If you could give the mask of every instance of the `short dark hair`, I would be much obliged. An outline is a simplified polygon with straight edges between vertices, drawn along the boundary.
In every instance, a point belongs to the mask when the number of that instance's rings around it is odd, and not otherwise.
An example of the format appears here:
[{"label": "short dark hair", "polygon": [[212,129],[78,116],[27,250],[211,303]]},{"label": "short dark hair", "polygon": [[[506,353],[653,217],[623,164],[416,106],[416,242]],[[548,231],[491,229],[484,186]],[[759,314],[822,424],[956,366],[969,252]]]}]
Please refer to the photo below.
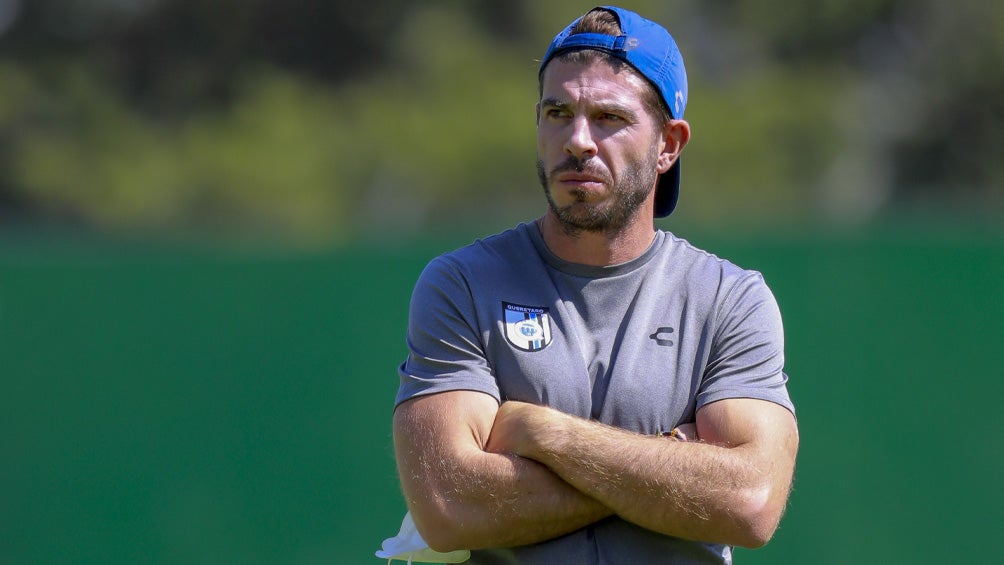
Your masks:
[{"label": "short dark hair", "polygon": [[[649,80],[625,61],[607,52],[594,49],[577,49],[558,54],[554,58],[565,62],[581,64],[596,61],[605,61],[618,71],[622,68],[626,68],[639,77],[643,79],[646,86],[643,92],[642,102],[647,111],[664,124],[669,122],[673,116],[658,90]],[[590,33],[618,36],[623,34],[619,21],[615,13],[603,8],[595,8],[584,15],[572,30],[571,34]],[[542,94],[543,80],[543,71],[539,76],[539,93]]]}]

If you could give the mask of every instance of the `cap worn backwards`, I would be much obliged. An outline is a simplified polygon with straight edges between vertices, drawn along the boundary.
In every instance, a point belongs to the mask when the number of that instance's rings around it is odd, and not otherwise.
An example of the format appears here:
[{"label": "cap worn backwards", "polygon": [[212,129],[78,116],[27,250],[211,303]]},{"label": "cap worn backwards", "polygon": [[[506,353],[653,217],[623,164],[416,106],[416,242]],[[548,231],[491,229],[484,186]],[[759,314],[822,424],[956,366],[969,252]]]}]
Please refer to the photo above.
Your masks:
[{"label": "cap worn backwards", "polygon": [[[683,119],[688,94],[686,73],[682,56],[674,40],[665,28],[630,11],[615,6],[604,6],[599,8],[612,12],[618,19],[622,32],[619,36],[594,33],[572,33],[581,17],[572,22],[553,39],[541,62],[539,73],[542,74],[547,64],[556,56],[569,51],[588,49],[603,51],[627,62],[654,86],[674,119]],[[680,173],[680,157],[673,166],[660,177],[656,190],[655,217],[669,216],[675,208],[679,195]]]}]

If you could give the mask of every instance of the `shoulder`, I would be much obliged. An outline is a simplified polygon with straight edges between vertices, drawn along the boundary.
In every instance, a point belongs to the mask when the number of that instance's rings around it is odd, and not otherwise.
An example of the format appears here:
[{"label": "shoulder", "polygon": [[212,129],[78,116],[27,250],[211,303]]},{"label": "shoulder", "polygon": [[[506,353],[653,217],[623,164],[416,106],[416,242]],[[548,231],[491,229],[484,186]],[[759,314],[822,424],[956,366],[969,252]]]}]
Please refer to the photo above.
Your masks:
[{"label": "shoulder", "polygon": [[510,261],[514,257],[526,256],[527,252],[534,249],[528,224],[520,224],[514,228],[486,237],[478,239],[467,245],[441,255],[432,260],[430,264],[442,269],[450,267],[463,270],[473,268],[479,268],[487,264],[502,261]]},{"label": "shoulder", "polygon": [[499,271],[519,269],[521,265],[539,258],[527,224],[520,224],[514,228],[475,241],[467,245],[436,257],[427,264],[420,280],[445,276],[466,279],[498,276]]},{"label": "shoulder", "polygon": [[723,298],[740,286],[759,285],[766,287],[762,274],[758,271],[741,267],[733,262],[696,246],[688,241],[669,232],[665,232],[665,239],[663,247],[663,263],[667,269],[680,274],[689,286],[716,289],[716,294]]},{"label": "shoulder", "polygon": [[[744,320],[754,319],[771,326],[779,326],[780,314],[775,298],[764,277],[760,271],[741,267],[731,261],[697,247],[683,239],[667,233],[663,254],[663,276],[672,278],[663,281],[686,295],[686,299],[702,309],[714,327],[723,328]],[[750,317],[754,311],[758,315]]]},{"label": "shoulder", "polygon": [[431,298],[435,295],[447,295],[455,298],[463,294],[477,294],[487,288],[492,288],[529,270],[535,269],[540,260],[526,224],[521,224],[511,229],[477,240],[467,245],[435,257],[425,267],[415,285],[415,295],[424,298]]}]

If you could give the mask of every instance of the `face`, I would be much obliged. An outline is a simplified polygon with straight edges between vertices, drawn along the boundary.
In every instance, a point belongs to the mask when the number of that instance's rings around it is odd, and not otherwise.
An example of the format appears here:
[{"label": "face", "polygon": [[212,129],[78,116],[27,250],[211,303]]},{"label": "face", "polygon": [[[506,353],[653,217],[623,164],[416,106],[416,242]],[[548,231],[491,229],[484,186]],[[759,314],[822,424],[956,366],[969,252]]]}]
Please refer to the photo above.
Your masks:
[{"label": "face", "polygon": [[553,60],[548,65],[543,76],[541,101],[538,107],[538,173],[551,210],[568,232],[618,232],[636,218],[652,192],[659,174],[669,169],[668,162],[662,157],[665,147],[663,127],[644,107],[642,94],[648,86],[641,77],[626,68],[616,69],[603,60],[580,63]]}]

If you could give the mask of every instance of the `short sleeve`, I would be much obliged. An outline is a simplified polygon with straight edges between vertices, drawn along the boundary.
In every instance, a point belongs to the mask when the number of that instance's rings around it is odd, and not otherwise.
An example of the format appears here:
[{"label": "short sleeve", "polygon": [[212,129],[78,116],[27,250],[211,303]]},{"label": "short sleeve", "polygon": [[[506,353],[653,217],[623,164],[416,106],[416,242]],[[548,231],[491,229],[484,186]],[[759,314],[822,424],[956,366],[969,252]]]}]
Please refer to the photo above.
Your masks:
[{"label": "short sleeve", "polygon": [[499,399],[499,390],[486,357],[482,330],[478,326],[476,309],[469,284],[454,262],[446,257],[440,257],[430,262],[418,279],[411,298],[407,335],[408,358],[399,367],[400,384],[395,403],[397,405],[413,397],[455,390],[470,390],[483,392]]},{"label": "short sleeve", "polygon": [[780,311],[773,295],[760,274],[755,272],[749,272],[733,285],[718,308],[716,315],[716,326],[710,355],[697,398],[697,408],[716,401],[731,398],[751,398],[764,400],[780,404],[794,413],[794,407],[787,390],[787,376],[784,371],[784,333]]}]

